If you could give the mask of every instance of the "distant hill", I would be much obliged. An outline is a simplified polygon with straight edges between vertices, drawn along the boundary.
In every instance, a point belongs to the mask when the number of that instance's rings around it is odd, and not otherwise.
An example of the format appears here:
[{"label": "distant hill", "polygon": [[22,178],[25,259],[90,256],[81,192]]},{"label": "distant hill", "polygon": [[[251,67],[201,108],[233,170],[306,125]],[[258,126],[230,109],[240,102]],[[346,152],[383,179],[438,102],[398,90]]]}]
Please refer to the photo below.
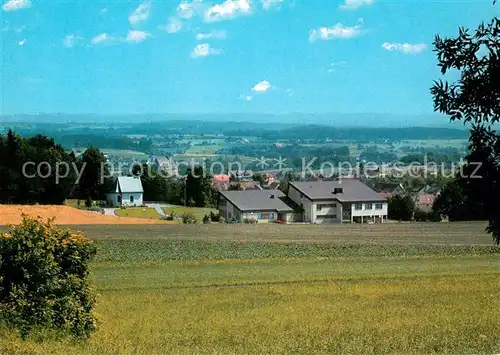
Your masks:
[{"label": "distant hill", "polygon": [[16,122],[37,123],[89,123],[98,124],[149,123],[175,121],[235,122],[246,122],[264,124],[289,124],[294,125],[301,124],[319,124],[340,127],[384,127],[389,128],[412,127],[428,127],[463,128],[463,124],[459,122],[450,123],[446,116],[438,114],[390,114],[370,113],[354,114],[332,113],[308,113],[272,114],[263,113],[247,114],[162,114],[127,115],[65,114],[38,114],[34,115],[22,114],[0,116],[0,124]]}]

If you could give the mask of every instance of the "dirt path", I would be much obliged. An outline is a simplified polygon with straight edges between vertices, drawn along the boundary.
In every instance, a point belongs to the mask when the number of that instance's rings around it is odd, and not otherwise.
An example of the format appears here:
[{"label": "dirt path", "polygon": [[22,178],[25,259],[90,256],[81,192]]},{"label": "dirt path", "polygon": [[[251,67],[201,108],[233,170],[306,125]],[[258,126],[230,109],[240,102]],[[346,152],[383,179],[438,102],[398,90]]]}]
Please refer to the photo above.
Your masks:
[{"label": "dirt path", "polygon": [[40,217],[44,219],[51,218],[56,218],[54,223],[63,225],[84,224],[166,224],[168,221],[140,218],[128,218],[109,215],[105,215],[95,212],[90,212],[73,208],[68,206],[56,206],[50,205],[44,206],[4,205],[0,205],[0,225],[11,224],[16,224],[20,223],[22,214],[26,214],[32,217]]}]

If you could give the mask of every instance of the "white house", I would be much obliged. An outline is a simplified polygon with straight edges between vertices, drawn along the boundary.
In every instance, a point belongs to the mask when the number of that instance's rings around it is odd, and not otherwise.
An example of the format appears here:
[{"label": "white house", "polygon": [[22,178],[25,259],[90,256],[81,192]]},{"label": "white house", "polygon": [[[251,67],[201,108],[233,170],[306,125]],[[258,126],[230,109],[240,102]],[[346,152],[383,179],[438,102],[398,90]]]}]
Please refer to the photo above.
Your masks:
[{"label": "white house", "polygon": [[243,223],[246,220],[253,220],[259,223],[267,223],[279,220],[285,222],[290,222],[293,217],[293,209],[284,202],[285,195],[280,190],[245,190],[241,191],[221,191],[219,199],[219,214],[228,221],[236,220]]},{"label": "white house", "polygon": [[315,223],[349,223],[358,222],[360,223],[372,221],[381,223],[387,219],[388,211],[388,205],[386,200],[369,187],[357,180],[339,180],[331,181],[290,182],[287,195],[294,202],[303,209],[303,213],[302,218],[304,222]]},{"label": "white house", "polygon": [[108,193],[107,196],[108,203],[113,206],[143,206],[143,189],[140,177],[121,177],[121,176],[117,178],[115,186],[112,192]]}]

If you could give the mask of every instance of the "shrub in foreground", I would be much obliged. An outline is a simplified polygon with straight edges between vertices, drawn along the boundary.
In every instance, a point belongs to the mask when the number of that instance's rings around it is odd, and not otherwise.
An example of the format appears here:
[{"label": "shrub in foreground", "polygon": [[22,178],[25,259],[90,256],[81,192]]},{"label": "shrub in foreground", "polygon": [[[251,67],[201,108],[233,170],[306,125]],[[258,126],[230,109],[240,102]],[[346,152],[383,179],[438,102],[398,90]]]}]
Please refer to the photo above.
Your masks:
[{"label": "shrub in foreground", "polygon": [[90,287],[89,272],[89,262],[96,253],[96,246],[81,233],[55,227],[50,219],[46,222],[24,216],[21,225],[10,226],[10,232],[0,234],[0,321],[10,328],[17,329],[20,333],[21,337],[25,338],[31,330],[41,328],[58,330],[80,338],[87,338],[96,328],[96,319],[94,311],[96,296]]}]

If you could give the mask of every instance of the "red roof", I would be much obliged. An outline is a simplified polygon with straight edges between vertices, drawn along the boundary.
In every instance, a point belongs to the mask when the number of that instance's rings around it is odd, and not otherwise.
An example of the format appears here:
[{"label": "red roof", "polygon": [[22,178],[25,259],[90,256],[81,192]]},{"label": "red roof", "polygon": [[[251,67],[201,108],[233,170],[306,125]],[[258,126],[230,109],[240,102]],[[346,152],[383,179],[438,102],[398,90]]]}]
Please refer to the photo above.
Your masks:
[{"label": "red roof", "polygon": [[431,205],[433,204],[436,197],[435,195],[431,194],[421,194],[423,195],[419,195],[417,203],[423,205]]},{"label": "red roof", "polygon": [[230,176],[226,174],[217,174],[219,175],[214,175],[213,179],[216,181],[220,181],[229,182],[230,178]]},{"label": "red roof", "polygon": [[393,197],[393,193],[389,192],[379,192],[379,194],[378,192],[379,196],[384,197],[382,198],[388,199],[392,197]]}]

